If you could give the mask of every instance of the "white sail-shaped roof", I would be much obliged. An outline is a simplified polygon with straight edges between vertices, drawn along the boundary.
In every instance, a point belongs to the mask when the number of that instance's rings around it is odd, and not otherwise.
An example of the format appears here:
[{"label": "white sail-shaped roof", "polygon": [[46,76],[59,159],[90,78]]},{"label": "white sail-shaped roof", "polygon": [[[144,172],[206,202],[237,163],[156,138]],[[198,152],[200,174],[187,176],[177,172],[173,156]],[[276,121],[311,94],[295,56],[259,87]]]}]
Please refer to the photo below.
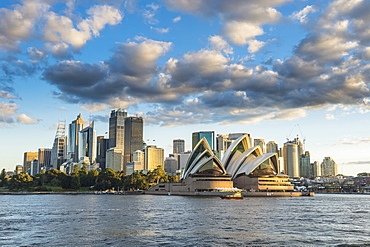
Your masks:
[{"label": "white sail-shaped roof", "polygon": [[230,162],[227,169],[227,173],[232,175],[232,178],[237,175],[238,170],[243,166],[253,161],[258,157],[263,154],[261,147],[258,145],[256,146],[251,148],[242,153],[242,154],[237,157],[239,158],[233,161],[232,159]]},{"label": "white sail-shaped roof", "polygon": [[251,146],[248,133],[244,135],[240,136],[237,140],[234,141],[226,151],[222,159],[222,163],[227,170],[229,165],[234,163],[245,151],[251,148]]},{"label": "white sail-shaped roof", "polygon": [[221,174],[226,174],[226,171],[221,162],[215,155],[211,149],[205,137],[203,137],[196,145],[188,160],[183,173],[182,178],[183,179],[187,178],[189,175],[194,174],[206,169],[209,170],[213,170]]},{"label": "white sail-shaped roof", "polygon": [[263,163],[267,160],[269,160],[269,168],[276,174],[278,170],[277,163],[278,156],[277,158],[277,153],[266,153],[268,154],[263,154],[257,157],[252,161],[243,163],[239,168],[232,176],[234,178],[237,176],[241,174],[245,174],[246,175],[250,174]]}]

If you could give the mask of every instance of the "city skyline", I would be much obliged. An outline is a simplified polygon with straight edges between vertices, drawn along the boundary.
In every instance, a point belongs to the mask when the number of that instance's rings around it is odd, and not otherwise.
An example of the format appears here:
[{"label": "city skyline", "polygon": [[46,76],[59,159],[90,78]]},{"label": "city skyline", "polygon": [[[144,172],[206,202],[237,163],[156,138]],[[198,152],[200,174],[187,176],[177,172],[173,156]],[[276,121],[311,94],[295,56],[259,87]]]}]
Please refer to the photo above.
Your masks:
[{"label": "city skyline", "polygon": [[22,160],[24,152],[36,152],[38,148],[51,148],[58,121],[65,120],[68,124],[81,112],[87,122],[94,121],[98,136],[107,132],[110,109],[126,109],[132,116],[144,117],[144,139],[170,153],[173,139],[184,139],[188,151],[191,147],[191,133],[203,131],[213,131],[217,134],[250,133],[253,138],[277,142],[279,146],[298,135],[310,153],[312,163],[331,156],[339,165],[338,173],[353,174],[370,171],[370,159],[367,154],[370,147],[369,122],[369,71],[370,47],[367,27],[369,4],[364,1],[284,1],[271,2],[257,1],[226,1],[216,0],[191,2],[187,1],[127,1],[119,0],[74,2],[4,0],[0,4],[0,52],[2,59],[0,71],[0,124],[2,167],[12,171]]}]

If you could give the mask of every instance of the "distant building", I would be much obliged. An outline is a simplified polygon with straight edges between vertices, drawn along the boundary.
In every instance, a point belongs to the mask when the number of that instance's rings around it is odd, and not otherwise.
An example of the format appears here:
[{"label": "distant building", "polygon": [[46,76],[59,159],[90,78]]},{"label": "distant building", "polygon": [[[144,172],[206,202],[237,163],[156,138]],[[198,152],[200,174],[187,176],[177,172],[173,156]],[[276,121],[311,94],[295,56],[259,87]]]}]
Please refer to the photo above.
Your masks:
[{"label": "distant building", "polygon": [[31,161],[30,174],[28,174],[34,176],[38,174],[39,174],[41,169],[40,168],[39,163],[37,159],[35,159]]},{"label": "distant building", "polygon": [[58,124],[57,129],[52,148],[51,159],[51,165],[53,169],[57,169],[59,170],[61,165],[66,161],[67,155],[67,140],[66,131],[65,133],[66,128],[65,121],[59,121]]},{"label": "distant building", "polygon": [[278,144],[274,141],[269,141],[266,145],[266,153],[278,153],[279,155],[279,151]]},{"label": "distant building", "polygon": [[84,121],[81,114],[79,114],[76,120],[75,120],[71,122],[73,123],[69,124],[68,137],[68,159],[72,159],[73,162],[78,162],[79,160],[79,156],[78,152],[79,150],[78,146],[79,142],[79,133],[84,127]]},{"label": "distant building", "polygon": [[40,171],[40,169],[44,169],[45,171],[49,170],[53,168],[51,164],[51,155],[52,149],[48,148],[39,148],[38,151],[38,163],[39,169],[37,175]]},{"label": "distant building", "polygon": [[135,172],[139,171],[143,171],[144,169],[144,164],[140,162],[132,161],[134,162],[127,163],[126,166],[126,175],[130,175]]},{"label": "distant building", "polygon": [[174,157],[167,157],[164,162],[164,169],[167,175],[175,176],[177,171],[177,159]]},{"label": "distant building", "polygon": [[118,148],[122,150],[124,150],[124,123],[126,116],[127,118],[127,113],[125,110],[119,109],[117,110],[112,110],[110,115],[109,122],[109,148]]},{"label": "distant building", "polygon": [[155,169],[159,166],[163,168],[164,166],[164,149],[160,148],[158,148],[155,146],[150,145],[146,147],[145,152],[145,170],[147,170],[151,171]]},{"label": "distant building", "polygon": [[132,162],[133,158],[133,153],[137,150],[141,150],[143,146],[143,118],[141,117],[127,117],[124,122],[125,127],[124,136],[124,168],[126,164],[127,163]]},{"label": "distant building", "polygon": [[21,165],[17,165],[15,169],[15,174],[21,174],[23,171],[23,166]]},{"label": "distant building", "polygon": [[300,158],[300,176],[305,178],[309,178],[313,177],[313,174],[311,172],[310,153],[307,151],[306,150],[305,154],[301,155]]},{"label": "distant building", "polygon": [[173,154],[183,153],[185,150],[185,140],[181,139],[176,139],[174,140],[173,141]]},{"label": "distant building", "polygon": [[84,163],[88,163],[88,165],[94,164],[96,161],[97,143],[96,132],[94,128],[94,122],[92,122],[89,126],[83,129],[79,132],[79,146],[78,144],[79,150],[79,161],[84,160]]},{"label": "distant building", "polygon": [[261,148],[263,153],[266,153],[266,147],[265,140],[263,139],[254,139],[254,146],[255,146],[259,145]]},{"label": "distant building", "polygon": [[214,147],[214,141],[215,135],[214,131],[203,131],[199,132],[196,132],[192,133],[192,149],[196,148],[195,147],[202,138],[205,137],[210,146],[213,151]]},{"label": "distant building", "polygon": [[311,163],[311,173],[313,177],[320,177],[321,175],[321,167],[319,162],[317,161],[313,161],[315,162]]},{"label": "distant building", "polygon": [[290,177],[298,177],[300,176],[299,165],[299,161],[298,146],[296,143],[292,142],[289,142],[285,143],[283,148],[284,166],[284,174],[288,175]]},{"label": "distant building", "polygon": [[338,173],[338,167],[334,160],[333,161],[332,157],[326,157],[323,160],[322,164],[321,162],[321,175],[324,176],[336,176]]},{"label": "distant building", "polygon": [[107,150],[106,157],[106,168],[110,168],[114,170],[115,171],[122,171],[123,169],[123,165],[122,158],[123,160],[122,150],[118,148],[111,148]]},{"label": "distant building", "polygon": [[38,156],[38,152],[26,152],[24,153],[23,166],[23,173],[27,174],[31,174],[31,163],[35,158],[37,161]]},{"label": "distant building", "polygon": [[97,155],[96,162],[100,164],[100,167],[102,170],[106,168],[106,153],[109,148],[109,139],[108,139],[103,136],[98,136],[97,139]]}]

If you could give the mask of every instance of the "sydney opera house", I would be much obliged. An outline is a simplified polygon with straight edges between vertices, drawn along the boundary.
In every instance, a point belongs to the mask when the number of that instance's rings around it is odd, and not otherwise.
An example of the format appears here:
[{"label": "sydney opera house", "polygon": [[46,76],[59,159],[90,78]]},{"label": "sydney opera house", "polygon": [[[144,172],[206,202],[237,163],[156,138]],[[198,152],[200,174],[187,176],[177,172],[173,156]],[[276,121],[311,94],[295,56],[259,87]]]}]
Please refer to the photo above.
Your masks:
[{"label": "sydney opera house", "polygon": [[206,138],[202,138],[194,148],[188,160],[179,183],[161,183],[150,188],[146,193],[151,194],[198,195],[208,195],[233,191],[241,191],[246,196],[298,196],[302,194],[294,192],[294,188],[288,180],[288,176],[283,174],[278,174],[278,157],[276,153],[264,153],[259,145],[252,147],[248,133],[241,136],[232,143],[223,155],[222,160],[219,159],[211,149]]}]

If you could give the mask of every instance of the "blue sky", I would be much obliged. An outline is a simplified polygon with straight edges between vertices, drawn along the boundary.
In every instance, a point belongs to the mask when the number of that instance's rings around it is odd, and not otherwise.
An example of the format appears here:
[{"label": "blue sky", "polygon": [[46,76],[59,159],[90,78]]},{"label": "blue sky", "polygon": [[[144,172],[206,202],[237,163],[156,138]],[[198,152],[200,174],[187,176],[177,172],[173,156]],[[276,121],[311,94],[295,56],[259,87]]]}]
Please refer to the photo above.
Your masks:
[{"label": "blue sky", "polygon": [[331,156],[339,165],[339,172],[350,175],[365,171],[370,172],[369,89],[370,30],[368,26],[370,2],[362,0],[307,1],[275,0],[192,0],[172,0],[150,1],[128,0],[82,1],[32,0],[2,0],[0,4],[0,102],[1,166],[12,171],[17,164],[22,164],[23,153],[52,146],[58,120],[65,120],[69,124],[80,112],[85,120],[95,120],[98,135],[103,135],[108,129],[108,115],[111,109],[126,108],[129,114],[143,116],[145,124],[144,139],[165,149],[167,154],[172,152],[172,139],[183,138],[190,149],[191,132],[214,129],[218,135],[235,132],[248,132],[255,138],[264,138],[267,142],[274,139],[281,147],[286,140],[298,136],[305,140],[306,150],[310,151],[312,161],[322,161],[324,157]]}]

